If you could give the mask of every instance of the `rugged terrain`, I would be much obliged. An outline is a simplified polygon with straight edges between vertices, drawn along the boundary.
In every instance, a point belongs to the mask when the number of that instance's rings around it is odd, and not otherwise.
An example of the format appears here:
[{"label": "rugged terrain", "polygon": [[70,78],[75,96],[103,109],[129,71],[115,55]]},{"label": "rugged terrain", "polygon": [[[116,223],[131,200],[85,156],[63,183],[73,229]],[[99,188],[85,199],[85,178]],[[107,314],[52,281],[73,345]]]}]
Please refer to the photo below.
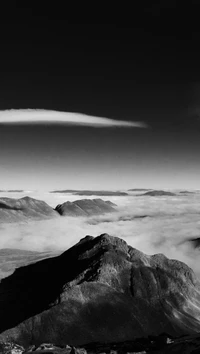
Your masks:
[{"label": "rugged terrain", "polygon": [[174,336],[185,334],[191,334],[200,332],[200,285],[192,270],[183,263],[175,260],[170,260],[161,254],[149,256],[127,245],[126,241],[104,234],[97,237],[87,236],[74,246],[59,256],[43,260],[33,264],[19,268],[10,276],[2,280],[0,284],[0,317],[4,319],[0,324],[0,340],[10,340],[22,345],[38,344],[45,342],[74,345],[80,345],[97,342],[121,342],[151,335],[157,335],[164,332]]},{"label": "rugged terrain", "polygon": [[68,201],[62,204],[59,204],[55,209],[60,215],[69,216],[85,216],[100,215],[116,211],[115,207],[117,205],[109,201],[105,201],[99,198],[96,199],[84,199],[78,200],[71,202]]}]

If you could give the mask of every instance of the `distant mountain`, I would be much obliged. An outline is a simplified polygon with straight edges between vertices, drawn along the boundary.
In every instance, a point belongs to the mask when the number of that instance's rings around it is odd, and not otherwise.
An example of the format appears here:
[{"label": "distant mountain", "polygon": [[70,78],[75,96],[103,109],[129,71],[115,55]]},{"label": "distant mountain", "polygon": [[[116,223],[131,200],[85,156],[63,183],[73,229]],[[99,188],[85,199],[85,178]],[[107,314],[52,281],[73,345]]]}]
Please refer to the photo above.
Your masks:
[{"label": "distant mountain", "polygon": [[185,191],[181,191],[178,193],[183,194],[195,194],[195,191],[191,191],[183,190]]},{"label": "distant mountain", "polygon": [[59,256],[47,259],[18,269],[10,276],[2,280],[0,284],[0,319],[0,341],[10,341],[27,346],[31,344],[50,343],[76,345],[99,342],[104,343],[121,342],[151,335],[157,335],[164,332],[170,335],[180,335],[188,333],[200,333],[200,283],[190,268],[183,263],[175,260],[170,260],[162,254],[148,256],[130,246],[122,239],[104,234],[95,238],[88,235],[74,246]]},{"label": "distant mountain", "polygon": [[133,188],[135,189],[130,189],[127,191],[137,191],[135,192],[140,191],[148,191],[152,189],[150,188]]},{"label": "distant mountain", "polygon": [[47,218],[58,217],[58,213],[51,207],[48,204],[41,200],[37,200],[29,197],[25,197],[18,199],[3,197],[5,198],[0,198],[0,222],[15,222],[22,221],[28,218],[31,219],[42,219]]},{"label": "distant mountain", "polygon": [[119,191],[101,191],[83,190],[56,190],[54,191],[49,192],[52,193],[71,193],[75,195],[84,196],[93,196],[91,195],[100,196],[124,196],[128,195],[128,193]]},{"label": "distant mountain", "polygon": [[115,206],[116,208],[116,204],[115,204],[110,201],[105,201],[99,198],[97,199],[86,199],[78,200],[71,202],[68,201],[62,204],[59,204],[55,209],[60,215],[69,216],[86,216],[99,215],[116,211]]},{"label": "distant mountain", "polygon": [[13,190],[0,190],[0,192],[7,192],[5,193],[10,192],[8,193],[17,192],[24,192],[24,190],[19,189],[15,189]]},{"label": "distant mountain", "polygon": [[176,194],[168,191],[158,190],[151,190],[153,191],[149,191],[143,194],[140,194],[140,196],[176,196]]},{"label": "distant mountain", "polygon": [[101,199],[87,199],[77,200],[73,202],[68,201],[62,204],[57,205],[55,209],[49,206],[48,204],[41,200],[37,200],[33,198],[27,197],[19,198],[21,199],[8,198],[0,198],[0,222],[6,223],[23,221],[29,219],[40,220],[48,218],[58,217],[61,215],[66,216],[84,216],[99,215],[116,211],[116,205],[110,201],[105,201]]}]

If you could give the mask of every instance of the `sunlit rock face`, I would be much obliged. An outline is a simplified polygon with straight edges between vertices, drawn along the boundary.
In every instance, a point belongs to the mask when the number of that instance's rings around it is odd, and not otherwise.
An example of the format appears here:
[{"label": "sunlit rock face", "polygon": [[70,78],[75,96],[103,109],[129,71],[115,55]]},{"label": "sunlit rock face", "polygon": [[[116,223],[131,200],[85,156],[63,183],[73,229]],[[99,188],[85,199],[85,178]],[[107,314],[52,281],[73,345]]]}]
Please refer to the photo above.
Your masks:
[{"label": "sunlit rock face", "polygon": [[72,217],[81,216],[86,216],[86,217],[94,215],[101,215],[106,213],[110,213],[116,211],[115,207],[117,206],[113,203],[109,201],[105,201],[99,198],[95,198],[97,199],[87,199],[77,200],[72,202],[68,201],[64,203],[57,206],[55,210],[60,214],[64,216],[74,216]]},{"label": "sunlit rock face", "polygon": [[8,339],[22,345],[39,344],[43,342],[76,345],[93,342],[112,342],[128,340],[149,335],[157,335],[164,332],[174,335],[189,333],[195,333],[200,331],[200,285],[192,270],[183,263],[175,260],[170,260],[161,254],[149,256],[131,247],[122,239],[104,234],[97,237],[87,236],[74,246],[59,256],[47,259],[18,269],[10,276],[2,280],[0,284],[0,317],[4,319],[0,324],[0,340]]},{"label": "sunlit rock face", "polygon": [[24,197],[19,199],[10,198],[4,197],[6,198],[0,198],[0,222],[16,222],[23,221],[29,219],[38,219],[38,220],[55,217],[59,216],[57,212],[51,207],[43,201],[28,197]]}]

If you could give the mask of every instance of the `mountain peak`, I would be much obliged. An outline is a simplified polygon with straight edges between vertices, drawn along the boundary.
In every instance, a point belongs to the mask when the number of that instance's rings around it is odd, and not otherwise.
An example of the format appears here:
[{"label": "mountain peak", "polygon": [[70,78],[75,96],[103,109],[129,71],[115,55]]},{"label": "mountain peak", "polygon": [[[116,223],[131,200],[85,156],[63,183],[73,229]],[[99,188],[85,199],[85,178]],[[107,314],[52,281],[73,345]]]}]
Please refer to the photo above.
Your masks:
[{"label": "mountain peak", "polygon": [[100,341],[108,342],[115,341],[132,340],[136,337],[146,336],[151,334],[155,335],[165,332],[173,335],[189,333],[195,333],[200,331],[200,289],[199,282],[192,270],[183,263],[175,260],[171,260],[161,254],[150,256],[128,245],[124,240],[104,233],[96,237],[87,235],[71,248],[59,256],[50,258],[18,269],[10,276],[2,280],[0,284],[0,317],[5,319],[0,323],[0,340],[8,337],[21,345],[37,344],[44,342],[51,342],[63,344],[67,342],[74,345]]},{"label": "mountain peak", "polygon": [[110,245],[114,246],[119,249],[124,249],[127,253],[128,251],[128,247],[129,247],[126,242],[122,239],[118,237],[109,235],[110,234],[104,233],[95,238],[96,243],[99,243],[101,245]]}]

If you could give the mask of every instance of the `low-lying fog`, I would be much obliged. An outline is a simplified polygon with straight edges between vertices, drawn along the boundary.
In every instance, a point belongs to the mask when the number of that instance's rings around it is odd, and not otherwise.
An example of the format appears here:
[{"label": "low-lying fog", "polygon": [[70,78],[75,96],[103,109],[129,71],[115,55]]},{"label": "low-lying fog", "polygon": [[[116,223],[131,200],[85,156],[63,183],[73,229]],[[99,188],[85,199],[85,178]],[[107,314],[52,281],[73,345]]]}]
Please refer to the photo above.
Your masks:
[{"label": "low-lying fog", "polygon": [[[32,221],[24,223],[14,224],[0,224],[0,248],[17,248],[21,249],[42,251],[57,250],[65,250],[87,235],[91,235],[96,236],[102,233],[106,233],[123,238],[129,244],[148,254],[163,253],[168,257],[178,259],[185,262],[191,267],[200,275],[200,250],[193,248],[190,242],[185,242],[190,239],[200,237],[200,193],[185,194],[174,196],[155,197],[147,196],[137,196],[135,192],[128,196],[114,197],[102,197],[102,199],[112,201],[118,205],[118,209],[117,213],[107,214],[103,216],[86,218],[60,217],[56,219],[40,221]],[[0,197],[20,198],[26,195],[34,198],[43,200],[53,207],[68,200],[73,201],[78,199],[93,198],[97,198],[95,196],[89,197],[82,197],[71,194],[62,194],[31,192],[26,192],[19,193],[0,193]]]}]

